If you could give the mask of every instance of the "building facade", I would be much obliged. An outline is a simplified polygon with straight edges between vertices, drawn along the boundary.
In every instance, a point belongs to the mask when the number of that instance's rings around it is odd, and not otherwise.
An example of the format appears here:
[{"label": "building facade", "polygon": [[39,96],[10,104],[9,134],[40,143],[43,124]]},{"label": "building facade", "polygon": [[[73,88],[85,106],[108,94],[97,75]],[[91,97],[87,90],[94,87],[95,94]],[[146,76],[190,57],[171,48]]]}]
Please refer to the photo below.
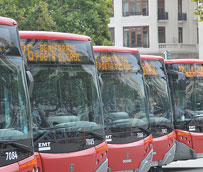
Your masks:
[{"label": "building facade", "polygon": [[114,13],[110,20],[109,28],[111,32],[112,36],[112,41],[115,46],[134,47],[138,48],[141,54],[163,55],[166,50],[171,58],[199,58],[199,49],[198,18],[193,12],[195,8],[196,4],[188,0],[114,0],[114,7],[113,9]]},{"label": "building facade", "polygon": [[199,51],[199,59],[203,59],[203,48],[201,48],[203,45],[203,21],[201,22],[199,22],[199,48],[200,46]]}]

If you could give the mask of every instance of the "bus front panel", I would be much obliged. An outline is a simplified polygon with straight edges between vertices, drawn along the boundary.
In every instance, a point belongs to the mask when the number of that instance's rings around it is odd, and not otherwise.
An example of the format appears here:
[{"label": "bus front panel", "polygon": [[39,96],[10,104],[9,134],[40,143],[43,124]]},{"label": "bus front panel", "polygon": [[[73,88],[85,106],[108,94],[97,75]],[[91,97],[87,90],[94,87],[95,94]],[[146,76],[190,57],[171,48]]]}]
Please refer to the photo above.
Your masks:
[{"label": "bus front panel", "polygon": [[[104,106],[104,120],[106,139],[108,143],[109,151],[109,166],[112,171],[135,170],[142,169],[142,171],[147,171],[149,168],[152,156],[152,148],[151,146],[152,138],[150,134],[149,119],[148,120],[147,108],[143,78],[143,74],[142,69],[140,63],[139,55],[135,53],[105,52],[96,52],[95,55],[97,68],[99,72],[100,79],[102,80],[102,98]],[[143,168],[143,165],[145,161],[145,168]]]},{"label": "bus front panel", "polygon": [[173,106],[175,118],[175,126],[177,138],[177,148],[176,155],[175,159],[179,160],[180,159],[192,159],[202,157],[203,149],[202,150],[203,143],[202,139],[201,139],[203,135],[202,130],[203,132],[203,125],[202,127],[203,121],[203,96],[202,92],[203,86],[203,64],[195,64],[191,63],[189,64],[166,64],[169,78],[173,101]]},{"label": "bus front panel", "polygon": [[[21,55],[21,51],[19,42],[18,33],[16,25],[12,26],[4,25],[0,25],[0,170],[11,171],[15,169],[14,171],[28,170],[32,170],[36,165],[36,161],[33,155],[33,144],[32,140],[31,117],[30,108],[27,85],[26,80],[24,64],[24,60]],[[30,163],[29,165],[26,163]]]},{"label": "bus front panel", "polygon": [[157,166],[161,166],[169,163],[173,160],[175,153],[175,136],[173,122],[173,115],[171,102],[168,84],[167,76],[163,61],[161,60],[142,60],[142,66],[144,71],[145,81],[149,97],[149,110],[150,122],[152,131],[154,151],[153,154],[153,165]]},{"label": "bus front panel", "polygon": [[28,61],[28,66],[35,79],[35,83],[33,91],[33,96],[31,100],[32,108],[35,151],[39,153],[39,157],[44,171],[56,171],[56,168],[60,167],[60,171],[67,171],[70,169],[78,171],[97,171],[99,172],[105,168],[107,163],[107,146],[105,141],[103,123],[103,116],[101,106],[101,98],[98,85],[98,80],[97,71],[94,62],[94,58],[90,41],[59,40],[45,39],[22,39],[22,47]]}]

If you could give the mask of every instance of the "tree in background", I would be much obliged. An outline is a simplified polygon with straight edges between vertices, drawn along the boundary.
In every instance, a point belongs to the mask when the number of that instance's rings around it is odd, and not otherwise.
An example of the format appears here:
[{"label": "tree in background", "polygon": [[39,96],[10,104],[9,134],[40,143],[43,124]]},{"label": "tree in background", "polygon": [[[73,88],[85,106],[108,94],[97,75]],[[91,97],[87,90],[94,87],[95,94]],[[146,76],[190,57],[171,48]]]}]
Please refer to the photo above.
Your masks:
[{"label": "tree in background", "polygon": [[110,21],[110,17],[112,12],[109,10],[112,6],[112,0],[0,0],[0,16],[9,17],[14,19],[18,22],[19,30],[32,30],[51,31],[66,32],[87,35],[91,37],[94,44],[99,45],[111,45],[110,36],[110,32],[108,28],[108,24]]},{"label": "tree in background", "polygon": [[56,12],[53,14],[54,20],[55,21],[57,21],[57,26],[56,30],[58,31],[82,34],[90,36],[96,45],[111,45],[110,38],[110,33],[108,27],[108,23],[110,22],[110,18],[111,12],[109,9],[111,7],[112,3],[106,0],[61,0],[49,0],[54,2],[52,3],[48,3],[51,4],[56,3],[49,8]]},{"label": "tree in background", "polygon": [[0,0],[0,16],[9,17],[14,19],[18,22],[19,30],[39,30],[46,31],[44,30],[53,31],[56,25],[56,24],[53,20],[51,14],[48,9],[48,5],[45,1],[41,0]]},{"label": "tree in background", "polygon": [[197,4],[195,11],[195,14],[199,16],[199,20],[202,21],[203,21],[203,0],[192,0],[192,2],[196,2]]}]

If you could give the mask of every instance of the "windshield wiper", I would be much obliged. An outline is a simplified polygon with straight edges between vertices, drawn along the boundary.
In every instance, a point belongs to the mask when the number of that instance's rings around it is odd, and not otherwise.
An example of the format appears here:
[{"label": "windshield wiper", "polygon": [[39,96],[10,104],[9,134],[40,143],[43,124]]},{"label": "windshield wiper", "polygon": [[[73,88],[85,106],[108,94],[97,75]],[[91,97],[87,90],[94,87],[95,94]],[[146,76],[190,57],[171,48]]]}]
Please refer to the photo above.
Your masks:
[{"label": "windshield wiper", "polygon": [[9,141],[0,141],[0,144],[10,145],[14,147],[18,148],[31,152],[33,152],[33,147],[26,146],[26,145],[15,142]]},{"label": "windshield wiper", "polygon": [[195,118],[203,117],[203,114],[196,114],[196,115],[192,117]]},{"label": "windshield wiper", "polygon": [[[190,115],[190,119],[187,121],[186,122],[184,125],[187,126],[189,123],[198,118],[202,118],[201,117],[203,118],[203,114],[199,114],[194,112],[192,113],[190,113],[189,117]],[[187,118],[186,117],[186,119],[187,119]]]},{"label": "windshield wiper", "polygon": [[[132,128],[133,130],[133,128],[141,130],[145,133],[149,134],[151,132],[149,130],[144,128],[137,125],[136,127],[136,125],[132,126],[131,123],[131,121],[120,121],[118,122],[114,122],[108,123],[105,130],[111,129],[110,128],[113,124],[117,125],[118,124],[129,124],[129,126],[127,126],[127,128]],[[119,128],[126,128],[126,127],[116,126],[117,128],[121,127]]]},{"label": "windshield wiper", "polygon": [[137,128],[147,134],[150,134],[150,129],[143,128],[143,127],[136,126],[132,128]]},{"label": "windshield wiper", "polygon": [[91,131],[75,131],[78,132],[91,135],[98,138],[99,139],[103,139],[106,137],[104,135]]},{"label": "windshield wiper", "polygon": [[[164,128],[171,130],[169,129],[173,129],[173,128],[164,124],[153,124],[157,127],[166,127]],[[172,124],[171,124],[172,126],[174,125]]]},{"label": "windshield wiper", "polygon": [[37,131],[41,130],[44,131],[42,130],[46,130],[48,131],[44,133],[37,139],[35,140],[34,138],[34,144],[39,142],[39,141],[45,137],[49,134],[51,134],[49,133],[53,130],[62,129],[66,129],[72,127],[70,126],[62,126],[58,127],[53,127],[45,128],[41,128]]},{"label": "windshield wiper", "polygon": [[120,124],[128,124],[133,122],[129,119],[128,121],[115,121],[107,123],[104,125],[110,126]]},{"label": "windshield wiper", "polygon": [[[43,135],[36,140],[34,140],[34,143],[38,143],[38,142],[49,134],[52,130],[63,129],[67,129],[72,127],[74,126],[62,126],[60,127],[55,127],[43,128],[43,130],[48,130],[47,132],[43,133]],[[104,135],[91,131],[86,131],[76,130],[74,131],[68,131],[68,133],[78,133],[76,132],[82,133],[89,134],[94,136],[100,139],[104,139]]]}]

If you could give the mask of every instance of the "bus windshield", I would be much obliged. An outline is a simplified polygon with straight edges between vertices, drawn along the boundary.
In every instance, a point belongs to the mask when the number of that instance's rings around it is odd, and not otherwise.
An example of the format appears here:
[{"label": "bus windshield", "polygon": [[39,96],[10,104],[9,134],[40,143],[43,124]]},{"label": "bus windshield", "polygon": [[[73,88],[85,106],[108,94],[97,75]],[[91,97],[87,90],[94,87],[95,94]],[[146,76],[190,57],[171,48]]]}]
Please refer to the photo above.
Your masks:
[{"label": "bus windshield", "polygon": [[[171,66],[167,68],[171,71],[169,71],[169,75],[170,85],[171,85],[174,105],[175,121],[178,122],[185,122],[188,124],[192,122],[192,121],[200,125],[201,124],[202,126],[203,114],[203,96],[202,92],[203,86],[203,65],[201,64],[175,64],[173,65],[169,65]],[[192,127],[191,131],[195,131]]]},{"label": "bus windshield", "polygon": [[34,121],[35,125],[40,128],[61,127],[67,127],[67,131],[82,131],[97,130],[102,128],[101,110],[100,109],[97,88],[95,84],[96,83],[95,70],[91,66],[87,66],[83,65],[84,66],[55,67],[48,66],[46,67],[41,66],[31,68],[31,72],[34,74],[35,82],[32,101],[34,110],[41,116],[34,115]]},{"label": "bus windshield", "polygon": [[[103,85],[102,88],[102,98],[104,105],[104,114],[105,128],[107,140],[111,143],[126,143],[136,141],[144,138],[149,135],[148,130],[149,124],[147,116],[146,100],[145,95],[143,80],[143,76],[140,64],[138,59],[137,54],[125,53],[97,53],[96,51],[97,67],[99,70],[99,74],[102,80]],[[109,68],[108,70],[108,63],[106,69],[99,68],[101,60],[107,62],[109,57],[111,57],[111,61],[120,65],[112,70]],[[125,70],[122,66],[122,57],[125,57],[125,62],[130,64],[127,69],[125,64]],[[106,57],[106,60],[101,58]],[[132,58],[133,63],[130,62]],[[119,56],[120,60],[117,60]]]},{"label": "bus windshield", "polygon": [[0,60],[0,115],[0,140],[12,140],[25,139],[30,137],[29,134],[30,134],[29,117],[27,114],[29,114],[28,105],[26,102],[27,100],[25,94],[25,82],[22,77],[23,76],[22,72],[23,68],[22,59],[17,59],[11,58],[12,62],[11,61],[7,61],[4,57],[1,57]]},{"label": "bus windshield", "polygon": [[146,85],[148,89],[149,97],[149,108],[150,122],[152,126],[152,132],[154,129],[157,130],[153,132],[153,137],[164,135],[172,131],[173,126],[172,123],[172,109],[171,107],[169,94],[167,80],[166,74],[164,68],[163,61],[147,60],[143,60],[142,63],[143,68],[146,81]]},{"label": "bus windshield", "polygon": [[[27,86],[24,66],[24,62],[20,54],[19,44],[19,40],[17,36],[17,30],[16,26],[4,26],[0,25],[0,166],[4,166],[21,160],[32,155],[33,154],[32,143],[31,117]],[[9,153],[12,153],[12,158]]]},{"label": "bus windshield", "polygon": [[[90,42],[82,41],[52,40],[46,40],[24,39],[22,46],[28,60],[29,69],[33,75],[35,82],[31,102],[33,119],[34,139],[37,151],[48,151],[54,153],[58,153],[78,151],[90,147],[94,146],[104,141],[103,118],[101,107],[101,97],[99,93],[96,68],[94,65],[93,56]],[[53,143],[51,150],[44,150],[39,147],[37,142],[49,141]],[[45,62],[45,53],[43,48],[45,45],[49,47],[50,55],[46,54],[48,58]],[[58,147],[57,145],[62,143],[56,140],[69,140],[63,144],[67,144],[67,147]],[[30,59],[29,54],[35,55]],[[36,57],[39,52],[40,58]],[[75,146],[71,146],[74,142]]]}]

